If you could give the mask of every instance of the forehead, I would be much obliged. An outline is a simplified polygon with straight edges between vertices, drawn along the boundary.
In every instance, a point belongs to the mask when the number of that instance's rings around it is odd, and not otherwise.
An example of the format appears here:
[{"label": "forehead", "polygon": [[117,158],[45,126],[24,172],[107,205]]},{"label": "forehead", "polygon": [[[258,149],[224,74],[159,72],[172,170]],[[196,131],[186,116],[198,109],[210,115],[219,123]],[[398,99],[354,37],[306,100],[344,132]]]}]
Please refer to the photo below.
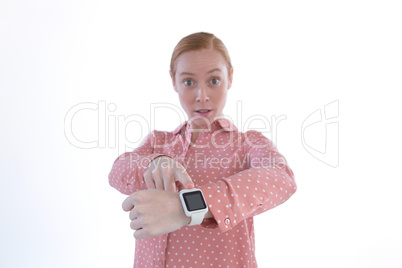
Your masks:
[{"label": "forehead", "polygon": [[179,74],[182,72],[188,72],[196,74],[205,74],[209,71],[215,68],[220,68],[224,73],[226,70],[226,63],[224,59],[220,53],[213,49],[203,49],[201,50],[193,51],[189,51],[185,52],[178,57],[177,62],[177,73]]}]

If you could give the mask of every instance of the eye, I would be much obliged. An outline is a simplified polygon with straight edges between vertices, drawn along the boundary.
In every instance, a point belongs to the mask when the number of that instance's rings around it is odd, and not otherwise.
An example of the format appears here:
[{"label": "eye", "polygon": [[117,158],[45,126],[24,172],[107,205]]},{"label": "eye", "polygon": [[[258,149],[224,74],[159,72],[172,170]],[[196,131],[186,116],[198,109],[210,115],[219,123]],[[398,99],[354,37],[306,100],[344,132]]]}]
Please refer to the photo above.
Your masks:
[{"label": "eye", "polygon": [[211,84],[215,85],[219,83],[220,79],[218,78],[213,78],[209,81],[211,81]]},{"label": "eye", "polygon": [[184,79],[184,83],[186,86],[190,86],[194,85],[194,83],[191,79],[186,79],[185,81]]}]

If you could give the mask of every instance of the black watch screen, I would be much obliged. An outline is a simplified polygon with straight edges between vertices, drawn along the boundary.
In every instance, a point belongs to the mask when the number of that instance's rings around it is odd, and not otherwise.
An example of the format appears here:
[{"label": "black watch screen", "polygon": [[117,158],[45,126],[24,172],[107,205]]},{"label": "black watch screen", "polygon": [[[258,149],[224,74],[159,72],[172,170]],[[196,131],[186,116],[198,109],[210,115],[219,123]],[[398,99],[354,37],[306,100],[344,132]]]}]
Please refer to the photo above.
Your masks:
[{"label": "black watch screen", "polygon": [[201,191],[195,191],[193,192],[183,193],[183,198],[184,200],[188,211],[192,211],[204,209],[207,207]]}]

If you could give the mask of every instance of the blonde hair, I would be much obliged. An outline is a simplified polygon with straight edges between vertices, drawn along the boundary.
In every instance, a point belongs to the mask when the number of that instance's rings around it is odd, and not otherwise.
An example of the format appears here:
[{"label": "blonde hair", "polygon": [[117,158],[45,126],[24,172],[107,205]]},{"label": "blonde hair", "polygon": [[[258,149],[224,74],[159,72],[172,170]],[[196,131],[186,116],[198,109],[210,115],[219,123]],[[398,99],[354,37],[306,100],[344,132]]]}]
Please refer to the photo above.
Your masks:
[{"label": "blonde hair", "polygon": [[189,35],[181,39],[174,49],[172,54],[170,66],[170,70],[173,76],[173,80],[175,78],[176,70],[176,62],[178,58],[181,54],[185,52],[190,51],[213,48],[214,49],[221,54],[224,59],[226,63],[226,66],[228,70],[228,76],[230,76],[230,72],[232,68],[232,66],[228,51],[222,41],[214,35],[210,33],[204,32],[198,32]]}]

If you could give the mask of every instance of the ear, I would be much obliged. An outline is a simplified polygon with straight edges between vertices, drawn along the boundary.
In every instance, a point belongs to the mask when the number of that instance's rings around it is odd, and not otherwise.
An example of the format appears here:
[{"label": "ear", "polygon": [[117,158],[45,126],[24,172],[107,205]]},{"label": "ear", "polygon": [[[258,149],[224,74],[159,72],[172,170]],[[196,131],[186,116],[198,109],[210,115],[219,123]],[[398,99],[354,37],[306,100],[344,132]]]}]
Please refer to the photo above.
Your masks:
[{"label": "ear", "polygon": [[174,90],[177,92],[176,86],[175,83],[172,72],[169,70],[169,72],[172,82]]},{"label": "ear", "polygon": [[231,88],[233,79],[233,68],[232,66],[230,73],[229,79],[228,90]]}]

